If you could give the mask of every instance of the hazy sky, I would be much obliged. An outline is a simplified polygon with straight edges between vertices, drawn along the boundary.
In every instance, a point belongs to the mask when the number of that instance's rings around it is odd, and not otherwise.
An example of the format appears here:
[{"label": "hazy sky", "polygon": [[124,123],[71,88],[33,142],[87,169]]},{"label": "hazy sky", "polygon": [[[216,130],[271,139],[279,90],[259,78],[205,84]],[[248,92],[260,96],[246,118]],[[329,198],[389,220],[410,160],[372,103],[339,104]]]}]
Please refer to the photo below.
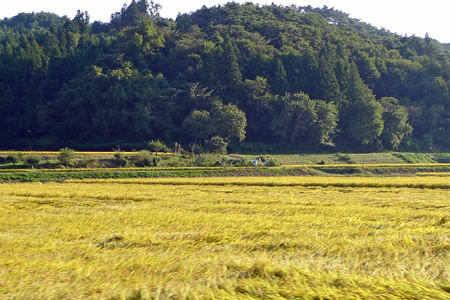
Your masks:
[{"label": "hazy sky", "polygon": [[[407,34],[422,37],[428,32],[431,37],[445,43],[450,43],[450,0],[442,0],[415,1],[407,0],[379,0],[375,1],[353,0],[259,0],[252,1],[246,0],[238,1],[240,3],[251,2],[263,4],[274,4],[289,5],[294,4],[300,6],[310,5],[314,7],[321,7],[325,5],[344,11],[354,18],[360,19],[379,28],[383,27],[388,30],[402,35]],[[53,12],[59,15],[66,15],[71,18],[75,16],[77,10],[88,11],[91,17],[91,21],[99,20],[107,23],[112,13],[120,10],[124,3],[130,4],[131,0],[110,0],[106,1],[86,0],[39,0],[22,0],[20,1],[7,1],[8,5],[4,4],[0,10],[0,18],[16,16],[19,12],[37,12],[42,11]],[[175,19],[178,13],[195,11],[204,5],[209,6],[225,3],[229,1],[201,0],[185,0],[181,1],[167,0],[154,0],[162,5],[161,16]]]}]

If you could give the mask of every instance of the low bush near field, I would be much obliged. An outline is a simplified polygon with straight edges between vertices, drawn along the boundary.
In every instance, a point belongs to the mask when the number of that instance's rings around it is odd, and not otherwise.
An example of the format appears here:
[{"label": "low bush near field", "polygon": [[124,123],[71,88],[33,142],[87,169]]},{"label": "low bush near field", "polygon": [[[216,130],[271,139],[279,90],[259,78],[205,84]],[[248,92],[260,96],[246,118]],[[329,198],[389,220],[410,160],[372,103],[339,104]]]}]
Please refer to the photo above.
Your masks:
[{"label": "low bush near field", "polygon": [[32,167],[36,166],[41,160],[41,157],[35,154],[29,154],[25,159],[26,164],[30,165]]},{"label": "low bush near field", "polygon": [[67,147],[60,149],[58,156],[57,157],[57,158],[61,164],[65,166],[69,166],[71,164],[74,154],[74,150],[71,149]]},{"label": "low bush near field", "polygon": [[121,167],[125,167],[129,166],[130,162],[128,158],[122,153],[120,152],[118,152],[114,154],[115,162]]},{"label": "low bush near field", "polygon": [[134,161],[137,165],[145,167],[154,166],[154,167],[158,166],[158,163],[161,159],[161,157],[153,155],[152,153],[146,150],[141,150],[136,155],[135,154]]}]

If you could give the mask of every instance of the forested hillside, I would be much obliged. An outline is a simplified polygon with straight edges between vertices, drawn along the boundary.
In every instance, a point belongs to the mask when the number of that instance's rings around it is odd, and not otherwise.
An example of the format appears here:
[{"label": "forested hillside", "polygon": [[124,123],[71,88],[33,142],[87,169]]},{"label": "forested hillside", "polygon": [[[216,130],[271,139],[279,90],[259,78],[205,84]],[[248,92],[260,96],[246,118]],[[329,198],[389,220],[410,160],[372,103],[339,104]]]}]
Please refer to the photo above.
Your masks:
[{"label": "forested hillside", "polygon": [[204,7],[191,14],[179,15],[175,21],[161,18],[158,12],[159,6],[146,0],[133,1],[111,16],[110,23],[90,22],[88,12],[80,12],[72,19],[47,13],[23,14],[0,21],[0,148],[48,148],[66,146],[135,143],[154,139],[202,146],[214,136],[220,136],[237,148],[257,143],[285,145],[292,149],[315,151],[330,149],[345,151],[377,151],[386,150],[433,151],[450,149],[450,54],[447,46],[429,38],[399,36],[351,18],[343,12],[327,8],[268,6],[231,3],[210,8]]}]

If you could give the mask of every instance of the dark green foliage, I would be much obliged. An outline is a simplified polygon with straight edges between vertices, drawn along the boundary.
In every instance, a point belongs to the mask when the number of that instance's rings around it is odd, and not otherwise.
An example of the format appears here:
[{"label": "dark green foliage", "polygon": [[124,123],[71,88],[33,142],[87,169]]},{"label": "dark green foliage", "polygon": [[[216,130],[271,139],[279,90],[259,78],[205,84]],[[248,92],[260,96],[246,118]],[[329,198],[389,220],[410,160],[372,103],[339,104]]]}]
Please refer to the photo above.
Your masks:
[{"label": "dark green foliage", "polygon": [[327,8],[229,3],[181,15],[174,21],[159,17],[159,5],[147,0],[133,0],[111,15],[110,23],[90,22],[89,13],[80,11],[71,19],[46,13],[20,14],[13,18],[0,21],[0,146],[4,148],[33,148],[34,144],[47,145],[57,149],[63,145],[74,147],[78,145],[140,143],[150,140],[179,141],[184,145],[193,144],[204,146],[206,141],[217,135],[238,147],[241,142],[268,144],[282,142],[288,147],[299,150],[319,150],[324,146],[355,151],[392,149],[437,151],[450,148],[450,54],[448,47],[430,38],[400,36],[353,19],[343,12]]},{"label": "dark green foliage", "polygon": [[383,107],[383,115],[384,127],[380,137],[382,141],[383,145],[386,149],[397,149],[405,136],[411,134],[412,130],[412,126],[408,122],[408,114],[405,108],[398,104],[398,100],[394,98],[382,98],[380,101]]},{"label": "dark green foliage", "polygon": [[338,118],[338,111],[334,103],[328,102],[321,100],[311,100],[307,94],[301,93],[297,93],[292,95],[288,94],[282,98],[284,107],[279,116],[273,120],[271,128],[274,135],[282,142],[291,142],[312,145],[317,145],[331,143],[336,130]]}]

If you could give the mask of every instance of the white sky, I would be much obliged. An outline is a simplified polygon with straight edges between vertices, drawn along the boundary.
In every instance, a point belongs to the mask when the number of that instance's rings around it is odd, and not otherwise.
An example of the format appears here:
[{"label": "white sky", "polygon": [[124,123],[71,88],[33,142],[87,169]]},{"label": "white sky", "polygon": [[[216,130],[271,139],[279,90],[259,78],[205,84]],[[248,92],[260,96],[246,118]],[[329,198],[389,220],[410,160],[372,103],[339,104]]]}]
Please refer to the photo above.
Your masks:
[{"label": "white sky", "polygon": [[[382,27],[390,31],[402,35],[407,34],[422,37],[428,32],[431,37],[445,43],[450,43],[450,19],[449,15],[450,5],[450,0],[430,0],[426,1],[404,0],[374,0],[370,1],[358,0],[255,0],[236,0],[240,3],[251,2],[263,4],[274,4],[289,5],[294,4],[300,6],[310,5],[314,7],[320,7],[326,5],[348,13],[351,17],[356,18],[380,28]],[[5,3],[0,10],[0,19],[14,16],[21,12],[37,12],[41,11],[52,12],[62,16],[66,15],[70,18],[74,17],[78,9],[89,12],[92,21],[99,20],[107,23],[112,12],[119,11],[124,3],[130,4],[131,0],[110,0],[106,1],[86,0],[39,0],[28,0],[14,1],[0,0]],[[218,4],[224,4],[229,1],[203,0],[154,0],[162,5],[161,16],[175,19],[179,12],[184,13],[194,11],[205,5],[209,7]]]}]

